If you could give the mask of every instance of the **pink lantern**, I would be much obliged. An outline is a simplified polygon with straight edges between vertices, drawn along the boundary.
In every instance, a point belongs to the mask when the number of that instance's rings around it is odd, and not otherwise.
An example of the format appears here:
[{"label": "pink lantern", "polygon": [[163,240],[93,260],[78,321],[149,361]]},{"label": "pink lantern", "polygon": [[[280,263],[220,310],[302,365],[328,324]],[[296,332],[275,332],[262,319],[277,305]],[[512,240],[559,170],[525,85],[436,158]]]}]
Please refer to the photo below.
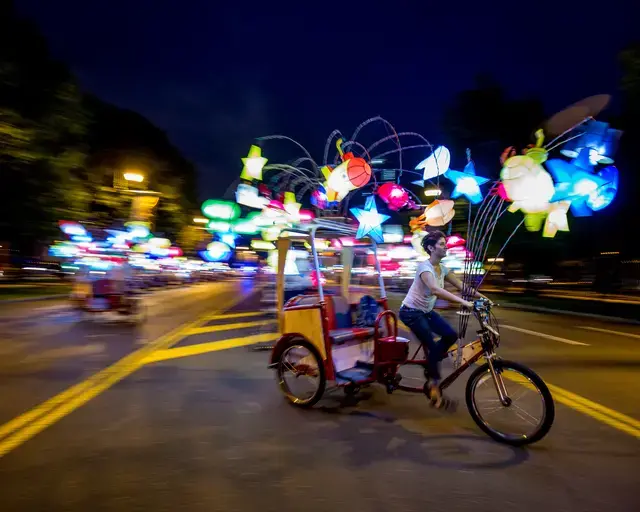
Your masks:
[{"label": "pink lantern", "polygon": [[456,247],[463,246],[464,246],[466,242],[463,238],[458,235],[450,235],[446,240],[446,244],[448,249]]},{"label": "pink lantern", "polygon": [[406,206],[409,201],[409,196],[407,191],[400,185],[393,183],[385,183],[379,187],[376,192],[379,197],[387,204],[390,210],[397,211]]},{"label": "pink lantern", "polygon": [[302,209],[299,213],[300,221],[304,222],[308,222],[314,219],[315,217],[314,213],[308,210],[307,210]]}]

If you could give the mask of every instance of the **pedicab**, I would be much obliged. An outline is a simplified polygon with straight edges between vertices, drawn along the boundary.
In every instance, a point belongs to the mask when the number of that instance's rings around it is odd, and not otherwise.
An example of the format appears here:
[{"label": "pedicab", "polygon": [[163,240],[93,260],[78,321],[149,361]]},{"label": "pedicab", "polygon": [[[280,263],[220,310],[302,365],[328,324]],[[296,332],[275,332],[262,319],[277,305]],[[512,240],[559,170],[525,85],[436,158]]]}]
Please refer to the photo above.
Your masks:
[{"label": "pedicab", "polygon": [[[126,276],[116,276],[112,273],[101,272],[96,279],[92,278],[91,271],[87,270],[83,273],[78,275],[71,292],[71,299],[73,306],[83,314],[83,318],[89,316],[93,316],[97,314],[116,313],[134,323],[140,323],[144,317],[144,312],[141,297],[128,288]],[[121,271],[120,267],[115,271]]]},{"label": "pedicab", "polygon": [[[275,370],[279,389],[293,406],[311,407],[322,398],[329,383],[351,395],[357,393],[361,387],[377,383],[382,385],[390,395],[398,390],[429,395],[425,379],[422,384],[412,385],[403,380],[402,372],[412,366],[425,368],[426,356],[418,357],[424,351],[421,346],[410,356],[410,339],[398,335],[398,317],[389,307],[375,241],[364,239],[360,247],[373,251],[380,297],[365,295],[355,303],[350,300],[349,287],[354,248],[342,248],[343,273],[340,293],[328,293],[322,283],[316,238],[353,237],[357,230],[346,220],[316,219],[289,231],[277,243],[279,252],[277,281],[279,337],[271,354],[269,368]],[[473,314],[479,323],[476,340],[464,347],[452,349],[451,355],[460,351],[462,359],[452,373],[441,382],[441,389],[447,388],[468,368],[483,359],[483,363],[473,371],[466,385],[466,404],[475,423],[488,435],[498,441],[513,445],[523,445],[539,441],[549,430],[554,420],[554,404],[549,390],[540,377],[531,370],[517,363],[503,360],[496,356],[495,350],[499,345],[500,337],[490,301],[479,300],[474,303]],[[317,293],[293,297],[284,303],[284,263],[287,251],[296,237],[306,239],[311,249],[318,283]],[[523,387],[535,391],[540,398],[538,418],[526,411],[530,425],[525,431],[512,432],[492,422],[491,414],[499,408],[516,408],[516,394],[520,394]],[[481,390],[489,383],[489,412],[483,409]]]}]

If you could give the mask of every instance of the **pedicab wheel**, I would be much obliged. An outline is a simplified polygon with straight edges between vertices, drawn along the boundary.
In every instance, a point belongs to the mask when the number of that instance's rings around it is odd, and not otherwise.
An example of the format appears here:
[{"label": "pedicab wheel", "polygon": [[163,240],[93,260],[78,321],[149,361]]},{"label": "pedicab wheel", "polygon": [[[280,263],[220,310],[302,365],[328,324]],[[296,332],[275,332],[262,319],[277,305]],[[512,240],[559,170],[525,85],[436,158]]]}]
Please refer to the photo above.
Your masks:
[{"label": "pedicab wheel", "polygon": [[315,348],[309,343],[303,340],[295,340],[283,350],[278,361],[277,372],[278,384],[282,392],[291,404],[300,407],[310,407],[319,401],[323,394],[326,386],[326,377],[321,357]]},{"label": "pedicab wheel", "polygon": [[[535,372],[523,365],[510,361],[496,359],[493,363],[496,373],[496,377],[499,382],[495,382],[488,363],[482,365],[471,374],[466,386],[466,404],[471,416],[480,429],[496,441],[514,446],[521,446],[534,443],[542,439],[549,431],[554,421],[555,409],[553,398],[546,384]],[[503,403],[498,396],[497,385],[503,385],[508,399]],[[521,426],[511,427],[505,426],[512,420]],[[533,403],[533,407],[526,405]]]}]

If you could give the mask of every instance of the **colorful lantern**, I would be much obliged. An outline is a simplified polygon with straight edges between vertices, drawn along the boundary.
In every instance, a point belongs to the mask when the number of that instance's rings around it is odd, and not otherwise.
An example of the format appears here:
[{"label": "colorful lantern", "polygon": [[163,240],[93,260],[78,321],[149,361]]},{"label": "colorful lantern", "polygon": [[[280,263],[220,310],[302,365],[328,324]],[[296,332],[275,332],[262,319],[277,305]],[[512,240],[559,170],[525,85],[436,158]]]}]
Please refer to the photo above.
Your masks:
[{"label": "colorful lantern", "polygon": [[475,167],[472,161],[469,161],[462,172],[449,169],[444,175],[456,185],[451,196],[454,199],[464,195],[471,203],[476,204],[482,200],[482,194],[479,186],[487,183],[489,179],[478,176],[475,173]]},{"label": "colorful lantern", "polygon": [[427,231],[415,231],[411,238],[411,244],[415,250],[419,255],[425,255],[426,253],[422,246],[422,242],[423,238],[427,235]]},{"label": "colorful lantern", "polygon": [[418,170],[423,170],[423,179],[412,182],[421,186],[424,186],[424,181],[434,178],[445,173],[449,169],[450,161],[450,151],[444,146],[438,146],[429,157],[418,164],[415,169]]},{"label": "colorful lantern", "polygon": [[[589,199],[594,204],[599,204],[598,195],[599,190],[605,191],[609,180],[615,175],[615,181],[617,181],[617,172],[607,171],[606,178],[599,173],[595,175],[588,170],[592,167],[581,153],[572,163],[557,159],[552,159],[546,163],[557,182],[554,200],[571,200],[571,212],[577,217],[590,216],[593,209],[588,206]],[[615,188],[617,189],[617,182]]]},{"label": "colorful lantern", "polygon": [[60,221],[59,225],[62,231],[69,236],[86,236],[87,232],[85,228],[77,222],[65,221]]},{"label": "colorful lantern", "polygon": [[351,208],[350,210],[359,222],[356,238],[360,239],[367,235],[373,240],[378,243],[383,243],[384,239],[381,224],[390,218],[388,215],[380,214],[378,213],[375,201],[375,196],[372,195],[367,198],[364,209],[358,208]]},{"label": "colorful lantern", "polygon": [[614,166],[609,166],[597,173],[606,183],[590,193],[586,203],[593,211],[598,211],[607,207],[614,199],[617,193],[619,177],[618,176],[618,169]]},{"label": "colorful lantern", "polygon": [[531,158],[525,155],[519,155],[507,159],[501,173],[501,177],[504,189],[508,197],[514,204],[510,207],[510,211],[522,210],[527,214],[532,214],[545,212],[555,192],[554,184],[552,178],[544,169]]},{"label": "colorful lantern", "polygon": [[408,192],[400,185],[393,183],[384,183],[376,190],[376,194],[387,204],[390,210],[397,211],[407,205],[409,198]]},{"label": "colorful lantern", "polygon": [[292,192],[284,192],[284,202],[283,206],[285,211],[295,219],[299,219],[301,204],[297,202],[295,194]]},{"label": "colorful lantern", "polygon": [[342,159],[342,163],[333,169],[329,166],[322,167],[321,171],[326,180],[324,186],[328,202],[341,201],[349,192],[365,185],[370,181],[372,172],[369,164],[362,158],[354,156],[351,152],[343,153],[342,148],[343,139],[339,139],[336,144],[339,153]]},{"label": "colorful lantern", "polygon": [[435,200],[425,208],[424,217],[425,223],[430,226],[443,226],[452,220],[455,214],[454,205],[454,201],[450,200]]},{"label": "colorful lantern", "polygon": [[245,235],[252,235],[257,233],[258,229],[256,225],[252,219],[247,218],[243,219],[239,219],[233,224],[232,228],[233,232],[238,234]]},{"label": "colorful lantern", "polygon": [[212,219],[227,221],[232,221],[239,217],[241,212],[239,206],[235,203],[227,201],[215,200],[206,200],[203,204],[201,209],[204,215]]},{"label": "colorful lantern", "polygon": [[230,258],[232,251],[230,247],[226,244],[220,241],[210,242],[207,246],[206,257],[209,261],[218,262],[222,261],[226,261]]},{"label": "colorful lantern", "polygon": [[232,224],[229,222],[217,220],[211,220],[207,226],[207,230],[211,232],[224,233],[230,232],[232,229]]},{"label": "colorful lantern", "polygon": [[266,228],[262,230],[262,236],[263,240],[268,241],[274,241],[278,239],[282,230],[282,228],[278,226],[272,226]]},{"label": "colorful lantern", "polygon": [[458,235],[453,235],[449,236],[446,240],[446,244],[448,249],[450,249],[456,247],[464,247],[466,243],[466,240]]},{"label": "colorful lantern", "polygon": [[241,158],[244,165],[240,178],[247,180],[255,180],[262,181],[262,171],[268,160],[261,155],[261,148],[257,146],[252,145],[246,158]]},{"label": "colorful lantern", "polygon": [[236,190],[236,203],[253,208],[262,209],[269,201],[269,199],[260,196],[257,188],[245,183],[240,183]]},{"label": "colorful lantern", "polygon": [[555,237],[557,231],[569,231],[567,215],[570,205],[570,201],[559,201],[550,204],[549,210],[544,227],[543,233],[543,237],[551,238]]},{"label": "colorful lantern", "polygon": [[328,205],[328,201],[325,187],[320,185],[317,189],[312,191],[310,200],[312,205],[320,209],[326,209]]}]

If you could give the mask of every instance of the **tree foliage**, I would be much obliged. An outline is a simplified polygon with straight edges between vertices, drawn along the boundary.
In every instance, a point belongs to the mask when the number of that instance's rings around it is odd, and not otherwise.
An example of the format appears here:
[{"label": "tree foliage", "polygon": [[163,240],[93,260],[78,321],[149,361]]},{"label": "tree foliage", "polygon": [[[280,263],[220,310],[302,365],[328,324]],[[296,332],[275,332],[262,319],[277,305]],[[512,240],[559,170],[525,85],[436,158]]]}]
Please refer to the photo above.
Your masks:
[{"label": "tree foliage", "polygon": [[50,56],[45,40],[34,25],[16,16],[10,2],[2,0],[0,4],[0,240],[7,240],[23,251],[32,253],[58,233],[57,220],[82,220],[101,227],[127,219],[131,205],[131,196],[114,189],[114,174],[127,169],[136,169],[145,175],[145,187],[161,194],[155,217],[155,229],[174,237],[189,220],[188,215],[196,206],[196,174],[194,168],[170,142],[167,135],[139,114],[107,104],[94,97],[82,94],[68,68]]}]

